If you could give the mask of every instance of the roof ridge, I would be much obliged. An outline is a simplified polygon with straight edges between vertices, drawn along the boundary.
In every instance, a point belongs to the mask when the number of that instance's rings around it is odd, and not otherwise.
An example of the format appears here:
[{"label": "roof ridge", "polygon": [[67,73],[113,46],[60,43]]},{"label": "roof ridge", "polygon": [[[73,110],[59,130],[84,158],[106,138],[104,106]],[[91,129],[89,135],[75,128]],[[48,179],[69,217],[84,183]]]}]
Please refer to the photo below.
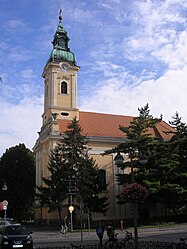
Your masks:
[{"label": "roof ridge", "polygon": [[98,112],[94,112],[86,111],[79,111],[79,113],[85,113],[96,114],[110,116],[115,116],[126,117],[133,118],[137,116],[124,115],[120,114],[105,113],[100,112],[102,113]]}]

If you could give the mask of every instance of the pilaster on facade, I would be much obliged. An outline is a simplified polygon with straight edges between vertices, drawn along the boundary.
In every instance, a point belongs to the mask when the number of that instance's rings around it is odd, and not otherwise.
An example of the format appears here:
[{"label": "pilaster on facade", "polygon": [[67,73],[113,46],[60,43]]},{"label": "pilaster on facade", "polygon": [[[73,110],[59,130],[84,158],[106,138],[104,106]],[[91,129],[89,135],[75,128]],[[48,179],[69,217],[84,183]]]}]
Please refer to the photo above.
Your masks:
[{"label": "pilaster on facade", "polygon": [[52,73],[51,82],[52,93],[51,100],[51,107],[55,107],[57,104],[57,99],[56,95],[57,97],[56,84],[56,79],[57,71],[53,70],[52,69],[51,75]]},{"label": "pilaster on facade", "polygon": [[72,95],[72,108],[77,108],[77,74],[72,74],[72,93],[71,91]]}]

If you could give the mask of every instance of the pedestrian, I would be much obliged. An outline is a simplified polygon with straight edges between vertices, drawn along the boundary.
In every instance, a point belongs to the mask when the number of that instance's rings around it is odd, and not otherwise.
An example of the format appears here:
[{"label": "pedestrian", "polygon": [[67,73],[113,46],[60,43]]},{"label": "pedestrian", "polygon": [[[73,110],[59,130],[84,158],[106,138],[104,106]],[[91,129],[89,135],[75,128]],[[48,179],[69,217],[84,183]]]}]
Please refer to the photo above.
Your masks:
[{"label": "pedestrian", "polygon": [[107,226],[106,228],[107,234],[110,240],[113,240],[111,241],[115,240],[114,230],[115,230],[114,224],[113,221],[110,221],[110,222]]},{"label": "pedestrian", "polygon": [[67,216],[64,216],[63,224],[64,228],[64,234],[67,233],[68,229],[67,222]]},{"label": "pedestrian", "polygon": [[66,234],[68,230],[67,223],[67,216],[64,216],[63,223],[61,226],[61,232],[62,234]]},{"label": "pedestrian", "polygon": [[104,233],[105,227],[103,221],[101,220],[98,225],[96,229],[96,233],[99,239],[100,244],[101,248],[103,246],[102,241]]},{"label": "pedestrian", "polygon": [[124,221],[122,217],[120,220],[120,230],[123,231],[124,229]]}]

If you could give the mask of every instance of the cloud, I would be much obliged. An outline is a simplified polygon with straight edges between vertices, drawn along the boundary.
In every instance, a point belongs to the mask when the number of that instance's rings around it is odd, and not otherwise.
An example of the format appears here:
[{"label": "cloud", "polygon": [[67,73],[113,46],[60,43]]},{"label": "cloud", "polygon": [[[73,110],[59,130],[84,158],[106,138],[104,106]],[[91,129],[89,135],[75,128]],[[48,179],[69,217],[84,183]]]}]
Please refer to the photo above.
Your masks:
[{"label": "cloud", "polygon": [[156,80],[151,80],[143,81],[135,86],[129,85],[117,78],[102,82],[102,86],[100,86],[94,89],[94,92],[90,98],[85,96],[81,97],[80,108],[82,110],[98,112],[112,113],[135,116],[139,113],[137,111],[138,107],[143,107],[148,102],[150,107],[152,114],[159,117],[163,113],[163,118],[167,123],[175,113],[177,110],[184,121],[187,122],[187,108],[186,104],[187,80],[187,66],[180,70],[169,70],[161,77]]},{"label": "cloud", "polygon": [[5,28],[10,29],[8,28],[13,29],[21,29],[19,28],[23,29],[21,28],[26,28],[26,24],[22,21],[17,19],[18,20],[14,19],[15,20],[11,19],[13,20],[9,20],[6,24]]},{"label": "cloud", "polygon": [[[93,1],[89,3],[79,0],[66,1],[58,0],[48,6],[44,0],[39,4],[37,10],[43,12],[33,20],[28,17],[26,8],[23,13],[12,12],[12,19],[4,18],[4,23],[1,27],[2,39],[0,43],[1,54],[0,72],[4,82],[0,86],[0,104],[2,108],[2,112],[0,128],[1,152],[6,148],[22,142],[32,148],[37,137],[37,132],[40,128],[41,114],[43,110],[42,102],[43,84],[40,75],[52,49],[51,43],[58,24],[58,14],[61,6],[63,13],[63,24],[71,40],[69,46],[78,58],[77,62],[81,67],[78,79],[80,110],[94,111],[127,115],[138,115],[138,107],[142,107],[149,102],[152,115],[159,116],[162,112],[164,120],[169,121],[177,110],[185,123],[187,120],[187,110],[185,101],[187,89],[187,45],[186,16],[187,4],[186,0],[167,0],[163,1],[149,0],[111,0]],[[18,20],[15,15],[21,15]]]},{"label": "cloud", "polygon": [[0,155],[5,152],[5,148],[9,148],[16,145],[20,143],[24,143],[28,148],[32,149],[33,143],[38,137],[37,133],[40,129],[41,125],[41,120],[37,117],[41,115],[43,108],[43,98],[25,98],[21,100],[17,105],[5,102],[0,103],[1,107],[1,111],[0,134]]},{"label": "cloud", "polygon": [[[113,14],[111,26],[102,29],[105,37],[105,41],[104,45],[98,44],[90,53],[94,60],[92,65],[89,65],[89,71],[87,83],[92,82],[93,75],[95,74],[95,86],[91,88],[89,96],[85,96],[81,90],[80,103],[80,108],[89,111],[93,111],[115,113],[127,115],[137,115],[137,111],[138,107],[142,107],[149,102],[151,110],[154,115],[158,116],[162,113],[166,121],[170,120],[177,110],[186,123],[187,119],[187,108],[185,102],[187,87],[187,65],[187,47],[186,42],[187,38],[185,10],[187,6],[186,2],[182,0],[180,3],[176,0],[158,1],[147,1],[135,1],[128,7],[122,8],[120,3],[116,5]],[[120,18],[124,9],[125,8],[126,12],[127,20]],[[116,27],[115,31],[118,36],[123,39],[117,41],[114,35],[114,27]],[[120,37],[119,32],[123,30],[127,30],[127,34],[122,33]],[[110,11],[107,5],[103,4],[102,6]],[[118,30],[117,23],[120,23]],[[130,27],[132,32],[128,32]]]},{"label": "cloud", "polygon": [[[35,97],[40,98],[40,97],[43,93],[43,85],[40,84],[40,80],[36,79],[32,71],[33,70],[29,71],[29,75],[26,76],[26,72],[23,69],[23,73],[22,70],[16,77],[15,75],[15,79],[6,75],[2,77],[4,83],[0,85],[0,102],[5,103],[3,102],[8,103],[17,104],[26,98],[30,99]],[[17,79],[20,78],[21,80]]]},{"label": "cloud", "polygon": [[22,70],[20,73],[22,78],[31,79],[36,78],[36,74],[35,76],[34,73],[32,69],[24,69],[26,70]]},{"label": "cloud", "polygon": [[187,42],[186,44],[187,36],[187,31],[183,31],[176,35],[175,40],[171,45],[171,43],[163,47],[159,50],[155,51],[152,52],[153,55],[163,61],[171,68],[175,69],[180,68],[187,64]]},{"label": "cloud", "polygon": [[36,58],[36,55],[28,49],[23,49],[22,47],[16,46],[18,47],[11,48],[10,53],[8,55],[9,59],[15,62],[20,62],[27,61],[31,59]]}]

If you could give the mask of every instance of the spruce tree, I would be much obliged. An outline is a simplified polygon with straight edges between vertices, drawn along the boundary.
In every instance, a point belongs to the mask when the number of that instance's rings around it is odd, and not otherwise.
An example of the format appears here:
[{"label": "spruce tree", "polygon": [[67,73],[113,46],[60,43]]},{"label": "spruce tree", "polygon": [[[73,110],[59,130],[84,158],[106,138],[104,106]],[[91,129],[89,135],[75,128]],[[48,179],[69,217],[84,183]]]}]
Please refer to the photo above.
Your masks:
[{"label": "spruce tree", "polygon": [[83,159],[81,165],[81,169],[76,173],[78,174],[77,179],[77,185],[79,193],[81,193],[82,198],[85,206],[85,210],[86,208],[89,214],[91,212],[98,213],[106,213],[108,205],[107,201],[108,199],[105,195],[101,195],[103,189],[102,188],[102,184],[100,184],[100,178],[99,171],[98,167],[93,159],[88,156],[88,153],[86,153],[84,158]]},{"label": "spruce tree", "polygon": [[171,139],[169,142],[170,153],[169,157],[170,159],[171,155],[176,157],[177,168],[171,167],[170,168],[171,175],[170,184],[170,188],[167,194],[171,197],[169,198],[168,199],[167,206],[169,206],[176,215],[177,217],[182,214],[186,212],[187,208],[187,126],[186,124],[182,122],[182,119],[176,111],[175,116],[172,117],[173,120],[169,122],[173,127],[175,130]]},{"label": "spruce tree", "polygon": [[[138,108],[139,112],[139,116],[135,117],[130,123],[128,127],[119,126],[119,129],[125,133],[125,137],[127,138],[125,142],[120,144],[115,148],[104,153],[108,154],[118,152],[123,153],[123,156],[127,158],[121,165],[116,165],[122,169],[131,168],[130,172],[121,174],[117,174],[117,180],[119,185],[123,185],[121,195],[117,196],[119,199],[119,204],[121,204],[128,201],[131,202],[133,198],[124,198],[124,192],[126,191],[125,187],[129,187],[130,186],[134,187],[138,183],[141,191],[141,186],[146,187],[149,191],[150,183],[147,178],[152,169],[150,162],[152,154],[155,149],[155,145],[161,141],[155,137],[151,133],[151,129],[155,129],[156,125],[160,122],[162,118],[155,118],[150,114],[149,105],[147,104],[142,108]],[[141,164],[143,159],[149,161],[145,164]],[[139,204],[139,212],[140,210],[140,202]],[[137,192],[138,195],[141,192]]]},{"label": "spruce tree", "polygon": [[[130,151],[136,173],[135,176],[135,181],[148,188],[150,193],[148,198],[146,201],[148,205],[159,203],[163,204],[165,208],[165,219],[167,220],[169,210],[177,216],[185,209],[187,198],[187,174],[186,165],[187,131],[186,124],[182,123],[181,119],[177,113],[173,118],[173,122],[170,122],[174,128],[172,139],[168,141],[153,137],[150,133],[149,128],[154,128],[161,119],[153,118],[149,113],[148,104],[143,108],[139,109],[139,116],[133,119],[129,127],[120,127],[120,129],[126,133],[127,142],[118,146],[119,151],[130,153],[128,152]],[[118,177],[120,184],[131,182],[131,177],[127,174],[117,176]],[[148,160],[147,164],[143,165],[140,164],[141,156],[144,156],[145,154]],[[125,162],[122,167],[126,167],[130,166],[130,162]]]},{"label": "spruce tree", "polygon": [[48,178],[42,177],[43,184],[45,185],[38,186],[39,194],[38,192],[38,197],[42,206],[46,206],[50,209],[47,211],[51,212],[57,210],[59,215],[60,222],[62,225],[62,212],[61,214],[63,202],[67,197],[67,193],[66,182],[69,170],[63,158],[63,156],[61,148],[61,144],[59,143],[51,152],[49,158],[49,162],[47,167],[49,171],[50,174]]},{"label": "spruce tree", "polygon": [[[77,119],[75,117],[68,125],[66,130],[63,135],[63,137],[60,142],[56,147],[51,153],[49,161],[48,168],[51,175],[47,178],[43,178],[43,182],[45,183],[45,187],[40,186],[38,188],[40,192],[39,197],[42,202],[49,207],[49,211],[53,211],[58,209],[61,221],[61,214],[60,216],[63,201],[67,198],[68,195],[73,196],[74,202],[80,201],[83,202],[85,209],[91,212],[96,212],[105,213],[107,209],[107,198],[104,196],[100,196],[102,189],[98,184],[99,173],[99,169],[94,160],[88,156],[86,136],[82,135],[82,129],[78,123]],[[75,177],[73,181],[75,181],[76,186],[74,186],[75,190],[75,193],[69,193],[69,179],[73,176]]]},{"label": "spruce tree", "polygon": [[85,208],[87,207],[89,211],[101,213],[105,213],[107,209],[108,204],[107,203],[107,199],[105,196],[101,196],[100,193],[102,193],[102,188],[98,184],[99,173],[99,169],[94,160],[88,156],[87,140],[85,135],[81,135],[83,131],[75,117],[72,122],[68,125],[63,137],[61,149],[62,149],[63,157],[66,162],[69,169],[73,169],[75,173],[76,178],[76,182],[77,196],[80,196],[83,201]]},{"label": "spruce tree", "polygon": [[[138,108],[139,112],[139,116],[135,117],[130,123],[128,127],[119,126],[119,129],[124,132],[127,139],[126,142],[119,144],[119,146],[113,150],[114,151],[118,152],[118,151],[128,155],[132,159],[124,162],[120,167],[124,169],[128,167],[132,167],[133,163],[133,170],[138,172],[135,176],[135,181],[141,184],[146,185],[144,181],[146,178],[150,168],[150,163],[143,165],[139,162],[144,158],[147,158],[147,160],[150,160],[151,154],[154,149],[154,145],[160,140],[157,138],[153,137],[150,131],[150,128],[154,129],[161,120],[161,118],[155,118],[150,114],[149,105],[147,104],[142,108]],[[131,183],[132,179],[131,174],[125,174],[118,174],[118,178],[119,184]]]},{"label": "spruce tree", "polygon": [[165,208],[165,219],[167,220],[169,211],[176,215],[177,218],[185,209],[187,201],[187,173],[186,148],[187,128],[186,124],[182,123],[177,112],[173,119],[170,123],[173,127],[175,129],[171,132],[173,136],[169,141],[163,140],[158,143],[154,144],[154,146],[150,147],[151,152],[148,165],[149,165],[150,169],[146,171],[147,173],[144,182],[149,188],[151,194],[149,200],[151,202],[158,203],[158,202],[163,204]]}]

